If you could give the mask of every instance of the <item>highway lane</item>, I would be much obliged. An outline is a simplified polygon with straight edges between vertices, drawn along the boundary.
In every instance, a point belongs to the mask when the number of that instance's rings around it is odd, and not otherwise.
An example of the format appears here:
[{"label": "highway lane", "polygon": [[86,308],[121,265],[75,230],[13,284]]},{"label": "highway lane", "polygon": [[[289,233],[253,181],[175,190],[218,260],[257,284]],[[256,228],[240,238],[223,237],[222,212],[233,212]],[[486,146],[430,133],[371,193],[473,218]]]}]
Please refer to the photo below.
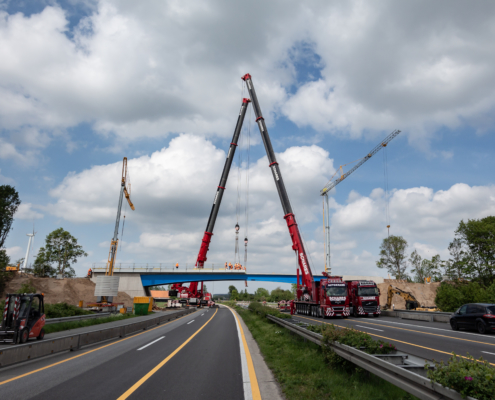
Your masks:
[{"label": "highway lane", "polygon": [[353,328],[367,333],[377,340],[383,340],[394,344],[399,350],[427,360],[448,360],[452,351],[461,356],[473,355],[477,359],[481,357],[495,365],[495,334],[482,334],[470,331],[451,331],[449,324],[421,322],[417,325],[416,321],[385,317],[375,318],[358,318],[350,317],[346,319],[322,319],[300,315],[294,315],[293,318],[301,322],[319,324],[323,323],[330,324],[344,328]]},{"label": "highway lane", "polygon": [[[105,323],[103,324],[92,325],[74,329],[66,330],[45,335],[45,340],[61,337],[70,336],[102,329],[121,326],[132,323],[139,322],[145,320],[154,318],[160,315],[165,315],[172,314],[176,312],[182,310],[180,308],[176,309],[157,312],[144,316],[136,316],[132,318],[123,319]],[[15,345],[8,343],[0,343],[0,350],[4,348],[10,348]],[[28,339],[28,343],[34,342],[38,341],[34,338]]]},{"label": "highway lane", "polygon": [[153,398],[210,399],[244,399],[244,394],[239,342],[234,318],[230,310],[222,308],[202,310],[127,338],[73,352],[53,356],[0,370],[0,398],[17,399],[103,399],[136,399],[142,397]]}]

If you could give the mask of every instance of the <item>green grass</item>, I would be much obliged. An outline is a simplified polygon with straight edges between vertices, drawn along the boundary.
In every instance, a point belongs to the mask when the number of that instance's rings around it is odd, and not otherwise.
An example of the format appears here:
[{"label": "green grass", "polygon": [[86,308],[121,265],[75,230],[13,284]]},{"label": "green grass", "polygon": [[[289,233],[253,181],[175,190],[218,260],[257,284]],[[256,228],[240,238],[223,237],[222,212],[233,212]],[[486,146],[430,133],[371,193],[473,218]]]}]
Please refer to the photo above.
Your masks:
[{"label": "green grass", "polygon": [[251,312],[239,307],[234,307],[241,316],[257,342],[267,364],[274,374],[288,400],[324,399],[347,400],[387,400],[392,399],[397,400],[416,399],[414,397],[384,380],[364,371],[349,372],[339,369],[331,369],[325,361],[321,348],[314,343],[306,342],[301,338],[280,326]]},{"label": "green grass", "polygon": [[46,334],[58,332],[73,329],[106,323],[121,320],[128,319],[136,316],[132,314],[126,314],[124,315],[118,315],[114,316],[91,319],[77,321],[67,322],[62,322],[53,324],[45,325],[44,329]]}]

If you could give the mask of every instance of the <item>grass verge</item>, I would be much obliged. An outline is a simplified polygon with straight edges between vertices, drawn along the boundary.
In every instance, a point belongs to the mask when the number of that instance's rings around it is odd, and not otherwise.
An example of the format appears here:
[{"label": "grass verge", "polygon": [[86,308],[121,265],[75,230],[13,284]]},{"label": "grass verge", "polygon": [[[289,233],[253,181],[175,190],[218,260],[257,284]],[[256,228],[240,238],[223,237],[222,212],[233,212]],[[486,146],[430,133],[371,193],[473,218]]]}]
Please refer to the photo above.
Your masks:
[{"label": "grass verge", "polygon": [[391,399],[398,400],[415,399],[415,397],[380,378],[359,369],[349,372],[339,369],[331,369],[326,362],[320,346],[309,342],[305,342],[302,338],[254,313],[239,307],[235,307],[236,311],[240,314],[258,344],[267,364],[274,374],[288,400],[311,399],[360,400],[386,400]]},{"label": "grass verge", "polygon": [[58,332],[73,329],[106,323],[115,321],[128,319],[136,316],[132,314],[126,314],[124,315],[118,315],[107,317],[67,322],[62,322],[53,324],[45,325],[44,329],[46,334]]}]

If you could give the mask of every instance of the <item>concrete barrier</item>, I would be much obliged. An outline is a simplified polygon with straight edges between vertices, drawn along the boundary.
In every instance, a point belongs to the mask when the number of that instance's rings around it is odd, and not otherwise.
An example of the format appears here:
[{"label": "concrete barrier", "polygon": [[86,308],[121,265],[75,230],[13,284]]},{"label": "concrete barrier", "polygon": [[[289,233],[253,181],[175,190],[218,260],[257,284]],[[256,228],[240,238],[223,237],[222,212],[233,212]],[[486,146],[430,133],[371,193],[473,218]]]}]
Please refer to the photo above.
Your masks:
[{"label": "concrete barrier", "polygon": [[196,311],[194,307],[193,309],[187,309],[165,315],[160,315],[151,319],[114,327],[87,332],[75,335],[70,335],[63,337],[27,343],[22,345],[13,345],[12,347],[0,349],[0,368],[26,361],[61,352],[78,350],[82,347],[94,344],[99,342],[123,337],[153,327]]},{"label": "concrete barrier", "polygon": [[393,310],[382,310],[380,315],[391,317],[395,317],[401,319],[406,319],[423,321],[434,322],[438,322],[449,323],[452,313],[438,312],[419,311],[399,310],[391,311]]}]

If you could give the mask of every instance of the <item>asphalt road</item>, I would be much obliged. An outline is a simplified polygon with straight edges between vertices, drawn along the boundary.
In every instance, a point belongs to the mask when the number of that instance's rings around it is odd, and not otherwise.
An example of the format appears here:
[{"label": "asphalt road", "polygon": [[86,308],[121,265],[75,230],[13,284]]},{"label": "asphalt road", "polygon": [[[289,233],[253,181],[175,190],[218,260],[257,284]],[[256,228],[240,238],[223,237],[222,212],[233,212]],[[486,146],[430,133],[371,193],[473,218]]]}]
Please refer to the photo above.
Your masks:
[{"label": "asphalt road", "polygon": [[65,399],[154,399],[165,398],[186,400],[191,399],[244,399],[242,371],[239,342],[235,320],[230,310],[221,307],[218,309],[204,309],[173,321],[123,339],[85,348],[79,351],[60,354],[0,370],[0,399]]},{"label": "asphalt road", "polygon": [[358,318],[350,317],[346,319],[337,318],[333,319],[323,319],[294,314],[293,319],[307,323],[317,324],[328,323],[345,328],[352,327],[357,330],[368,333],[375,339],[393,343],[399,350],[426,360],[440,360],[447,361],[450,357],[452,352],[462,356],[473,355],[477,360],[481,357],[495,365],[495,334],[482,334],[472,331],[452,331],[450,325],[443,323],[406,320],[390,317],[382,317],[376,318],[364,317]]}]

